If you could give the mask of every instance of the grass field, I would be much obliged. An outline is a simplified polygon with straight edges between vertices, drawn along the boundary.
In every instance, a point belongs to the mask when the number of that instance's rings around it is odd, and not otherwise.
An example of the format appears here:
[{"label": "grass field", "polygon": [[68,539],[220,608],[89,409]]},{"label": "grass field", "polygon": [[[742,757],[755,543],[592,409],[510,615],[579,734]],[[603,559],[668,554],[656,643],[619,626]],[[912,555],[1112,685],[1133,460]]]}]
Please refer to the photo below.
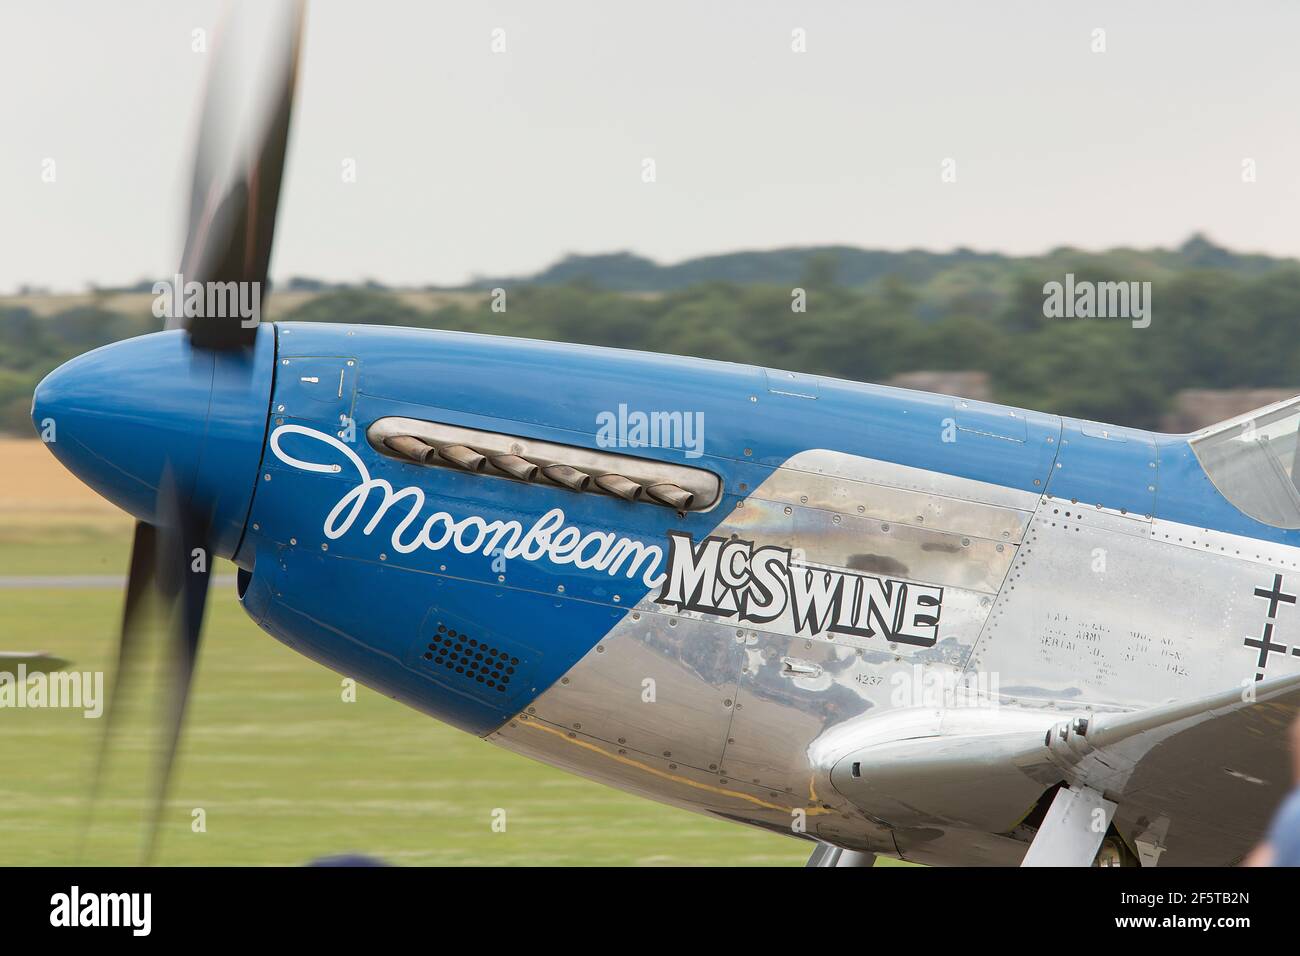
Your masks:
[{"label": "grass field", "polygon": [[[362,687],[355,703],[343,703],[339,676],[283,647],[248,621],[229,587],[212,594],[187,731],[165,816],[158,863],[184,865],[296,864],[326,854],[363,851],[399,864],[749,864],[800,865],[808,855],[807,843],[654,804],[544,766],[444,726]],[[0,709],[0,865],[129,864],[137,861],[152,746],[141,712],[127,715],[93,830],[78,854],[93,758],[102,723],[74,710]],[[5,483],[0,492],[0,574],[123,574],[127,561],[129,522],[66,476],[39,442],[0,442]],[[115,645],[122,595],[111,589],[0,589],[0,650],[45,650],[72,660],[74,670],[106,670]],[[207,832],[192,833],[193,810],[203,810]],[[494,809],[506,811],[506,832],[491,829]]]}]

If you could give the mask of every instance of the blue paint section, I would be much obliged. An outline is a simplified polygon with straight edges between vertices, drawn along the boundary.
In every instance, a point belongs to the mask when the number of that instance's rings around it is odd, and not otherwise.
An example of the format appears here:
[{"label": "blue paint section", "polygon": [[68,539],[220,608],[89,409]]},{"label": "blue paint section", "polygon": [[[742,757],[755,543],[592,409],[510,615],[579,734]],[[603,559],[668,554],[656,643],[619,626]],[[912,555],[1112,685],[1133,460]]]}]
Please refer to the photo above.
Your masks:
[{"label": "blue paint section", "polygon": [[33,419],[39,431],[44,420],[54,421],[56,438],[49,446],[61,462],[95,491],[141,520],[155,521],[159,487],[168,474],[182,500],[199,504],[212,516],[215,552],[223,557],[233,556],[243,533],[265,435],[275,336],[270,327],[261,327],[253,349],[218,353],[190,348],[188,334],[178,330],[126,339],[79,356],[54,370],[38,385],[33,402]]},{"label": "blue paint section", "polygon": [[1247,516],[1226,500],[1206,475],[1185,437],[1173,435],[1154,435],[1159,459],[1159,480],[1157,498],[1157,515],[1163,519],[1292,546],[1300,547],[1300,530],[1289,530],[1272,527]]},{"label": "blue paint section", "polygon": [[1058,457],[1047,491],[1055,497],[1127,512],[1145,517],[1156,513],[1157,458],[1153,434],[1144,431],[1071,419],[1065,419],[1063,424]]}]

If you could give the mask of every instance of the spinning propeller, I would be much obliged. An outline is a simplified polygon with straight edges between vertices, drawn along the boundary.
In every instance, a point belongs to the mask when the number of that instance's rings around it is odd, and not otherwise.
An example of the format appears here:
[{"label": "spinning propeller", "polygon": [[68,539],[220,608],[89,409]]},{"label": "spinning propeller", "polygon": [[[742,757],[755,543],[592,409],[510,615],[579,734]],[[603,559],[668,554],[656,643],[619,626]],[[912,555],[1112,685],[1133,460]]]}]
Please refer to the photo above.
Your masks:
[{"label": "spinning propeller", "polygon": [[[144,847],[145,860],[152,859],[193,677],[213,558],[234,555],[251,499],[269,394],[269,361],[258,361],[259,326],[236,313],[167,320],[168,333],[122,342],[74,360],[52,373],[38,388],[33,408],[35,422],[54,421],[57,437],[50,449],[95,490],[137,515],[113,685],[93,775],[87,829],[94,816],[115,724],[141,651],[147,608],[156,607],[168,623],[166,690],[160,718],[162,744],[153,785],[153,802]],[[228,17],[215,41],[201,115],[180,280],[183,285],[221,283],[257,284],[258,302],[266,282],[288,139],[304,12],[302,1],[243,3]],[[138,381],[147,395],[132,399],[128,394]]]}]

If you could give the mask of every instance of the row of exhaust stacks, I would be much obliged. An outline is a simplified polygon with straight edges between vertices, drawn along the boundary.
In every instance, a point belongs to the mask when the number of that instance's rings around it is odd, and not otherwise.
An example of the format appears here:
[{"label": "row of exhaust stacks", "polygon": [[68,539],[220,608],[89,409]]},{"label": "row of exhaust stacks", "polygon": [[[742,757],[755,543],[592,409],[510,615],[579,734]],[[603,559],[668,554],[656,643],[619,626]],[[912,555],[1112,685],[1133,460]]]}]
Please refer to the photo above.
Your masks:
[{"label": "row of exhaust stacks", "polygon": [[522,482],[536,482],[540,476],[550,482],[576,492],[587,492],[595,489],[630,502],[646,499],[682,511],[690,510],[694,502],[694,494],[673,483],[659,483],[646,486],[621,475],[611,473],[594,475],[563,464],[539,465],[517,455],[507,454],[488,457],[465,445],[450,444],[437,447],[413,436],[397,435],[384,439],[385,445],[403,457],[422,465],[442,463],[470,472],[483,473],[491,469]]}]

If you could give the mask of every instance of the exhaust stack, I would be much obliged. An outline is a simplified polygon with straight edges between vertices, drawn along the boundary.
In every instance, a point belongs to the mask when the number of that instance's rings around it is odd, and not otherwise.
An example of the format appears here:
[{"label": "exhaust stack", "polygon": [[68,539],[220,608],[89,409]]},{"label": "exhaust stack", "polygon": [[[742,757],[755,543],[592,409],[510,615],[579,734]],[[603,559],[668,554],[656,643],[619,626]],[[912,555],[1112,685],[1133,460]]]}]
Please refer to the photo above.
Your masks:
[{"label": "exhaust stack", "polygon": [[660,483],[649,486],[646,493],[653,499],[683,511],[690,510],[694,500],[694,495],[677,485],[670,483]]},{"label": "exhaust stack", "polygon": [[425,464],[427,459],[436,452],[434,447],[412,436],[396,435],[385,439],[385,445],[404,457],[420,464]]},{"label": "exhaust stack", "polygon": [[493,466],[500,471],[512,477],[522,481],[530,482],[535,480],[540,470],[537,465],[519,456],[511,454],[493,456],[490,461]]},{"label": "exhaust stack", "polygon": [[541,472],[550,480],[571,490],[579,492],[586,491],[591,482],[590,475],[566,465],[558,464],[544,467]]},{"label": "exhaust stack", "polygon": [[473,472],[482,472],[487,462],[486,457],[470,448],[463,445],[445,445],[437,450],[439,457],[460,468]]},{"label": "exhaust stack", "polygon": [[643,490],[641,485],[623,476],[615,474],[605,474],[595,478],[595,483],[602,491],[631,502],[637,501],[641,497]]}]

